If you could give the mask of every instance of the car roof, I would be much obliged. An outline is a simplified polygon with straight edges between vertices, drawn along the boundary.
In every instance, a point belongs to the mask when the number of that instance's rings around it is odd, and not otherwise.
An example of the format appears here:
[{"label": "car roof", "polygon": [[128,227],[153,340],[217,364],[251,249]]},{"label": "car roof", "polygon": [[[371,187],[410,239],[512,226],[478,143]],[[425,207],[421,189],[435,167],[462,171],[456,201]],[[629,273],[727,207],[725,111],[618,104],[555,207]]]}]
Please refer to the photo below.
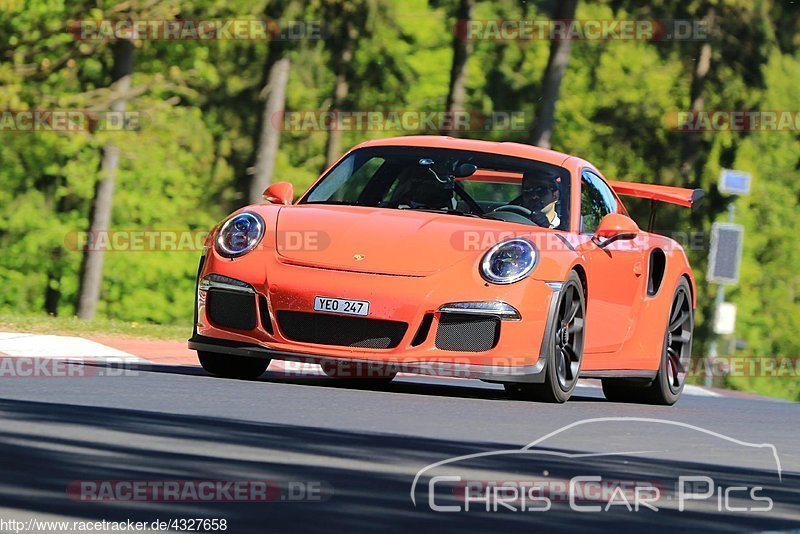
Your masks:
[{"label": "car roof", "polygon": [[500,142],[457,138],[446,136],[419,135],[421,136],[404,136],[371,140],[357,145],[353,150],[358,148],[384,146],[400,146],[455,149],[489,153],[524,158],[560,166],[571,156],[560,152],[515,142]]}]

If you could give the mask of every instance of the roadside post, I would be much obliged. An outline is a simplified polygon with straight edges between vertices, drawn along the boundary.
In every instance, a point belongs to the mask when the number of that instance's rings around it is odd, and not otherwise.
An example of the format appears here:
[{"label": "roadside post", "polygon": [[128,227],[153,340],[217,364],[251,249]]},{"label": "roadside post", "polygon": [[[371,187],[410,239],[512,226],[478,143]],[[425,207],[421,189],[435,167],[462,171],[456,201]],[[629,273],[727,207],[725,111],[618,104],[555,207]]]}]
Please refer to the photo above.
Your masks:
[{"label": "roadside post", "polygon": [[[712,372],[718,353],[718,336],[733,335],[735,330],[736,304],[725,303],[725,285],[738,285],[741,262],[744,234],[743,226],[735,223],[735,204],[732,200],[728,207],[728,222],[714,222],[712,228],[707,277],[707,281],[718,284],[715,301],[713,330],[715,335],[710,344],[706,360],[705,387],[713,386]],[[723,169],[719,178],[718,188],[721,193],[732,196],[749,195],[752,177],[749,173],[742,171]]]}]

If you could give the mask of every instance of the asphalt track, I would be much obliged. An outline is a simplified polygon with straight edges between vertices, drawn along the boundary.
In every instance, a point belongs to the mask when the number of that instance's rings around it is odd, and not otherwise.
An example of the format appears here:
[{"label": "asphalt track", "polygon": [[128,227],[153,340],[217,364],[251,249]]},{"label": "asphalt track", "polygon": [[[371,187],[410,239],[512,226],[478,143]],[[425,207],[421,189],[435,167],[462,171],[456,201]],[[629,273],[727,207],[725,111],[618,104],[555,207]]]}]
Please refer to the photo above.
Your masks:
[{"label": "asphalt track", "polygon": [[[797,404],[752,398],[684,396],[674,408],[607,403],[597,387],[580,387],[571,401],[561,406],[508,400],[498,386],[472,381],[404,377],[381,389],[324,378],[285,378],[268,373],[253,383],[209,377],[195,365],[141,365],[125,376],[0,379],[0,518],[91,519],[147,521],[194,517],[227,519],[228,532],[509,531],[597,529],[762,531],[800,528],[800,412]],[[432,475],[458,475],[464,480],[568,480],[580,476],[600,476],[604,480],[660,482],[664,494],[655,511],[643,506],[638,512],[619,505],[600,512],[576,511],[556,489],[548,511],[488,510],[480,502],[464,512],[458,484],[435,484],[433,494],[428,490]],[[86,502],[67,495],[68,485],[83,480],[269,480],[283,488],[291,481],[308,483],[302,487],[321,492],[301,502],[276,497],[270,502],[160,502],[153,500]],[[709,476],[714,482],[714,497],[686,501],[686,509],[679,512],[674,483],[679,476]],[[430,464],[463,455],[479,455],[423,472],[412,503],[411,490],[416,474]],[[771,511],[740,511],[763,506],[748,495],[751,489],[772,501]],[[461,512],[434,512],[428,504],[431,493],[435,504],[459,505]],[[555,431],[526,454],[512,452]],[[101,365],[88,374],[109,372]],[[578,423],[595,418],[617,419]],[[597,503],[577,500],[578,506]]]}]

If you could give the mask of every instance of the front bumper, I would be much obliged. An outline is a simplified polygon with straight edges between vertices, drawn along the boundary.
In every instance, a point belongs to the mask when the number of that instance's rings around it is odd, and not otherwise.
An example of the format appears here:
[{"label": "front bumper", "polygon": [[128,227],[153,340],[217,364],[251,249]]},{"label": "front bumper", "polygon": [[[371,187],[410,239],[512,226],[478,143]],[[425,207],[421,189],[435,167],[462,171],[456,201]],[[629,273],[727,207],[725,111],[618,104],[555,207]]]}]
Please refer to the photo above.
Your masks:
[{"label": "front bumper", "polygon": [[514,366],[470,364],[469,362],[443,361],[432,361],[426,362],[382,360],[351,358],[340,358],[313,354],[271,349],[264,346],[202,336],[197,334],[188,341],[188,347],[193,350],[273,360],[279,360],[310,364],[354,365],[370,370],[374,368],[383,372],[388,371],[410,373],[422,375],[477,379],[492,382],[507,382],[542,383],[545,377],[544,370],[545,359],[541,358],[533,365]]},{"label": "front bumper", "polygon": [[[214,284],[201,284],[198,291],[195,333],[189,343],[190,349],[242,356],[319,364],[323,362],[389,366],[397,371],[427,375],[472,378],[497,382],[542,382],[552,319],[561,285],[530,279],[507,286],[491,286],[480,279],[468,280],[454,285],[448,277],[453,273],[420,277],[384,277],[370,273],[344,272],[289,265],[261,256],[258,268],[246,269],[240,264],[253,259],[247,257],[234,261],[219,261],[212,252],[201,269],[199,280],[221,276],[235,279],[236,284],[224,284],[219,290],[251,303],[257,320],[250,324],[242,322],[239,328],[223,327],[209,316],[207,298],[214,290]],[[385,348],[298,341],[295,333],[285,331],[279,319],[281,311],[311,315],[316,295],[367,301],[371,302],[370,319],[381,321],[401,321],[408,327],[395,344]],[[436,335],[455,314],[497,320],[498,334],[494,345],[474,351],[468,349],[444,350]],[[427,320],[429,333],[420,340],[419,334]],[[478,304],[465,307],[458,304]]]}]

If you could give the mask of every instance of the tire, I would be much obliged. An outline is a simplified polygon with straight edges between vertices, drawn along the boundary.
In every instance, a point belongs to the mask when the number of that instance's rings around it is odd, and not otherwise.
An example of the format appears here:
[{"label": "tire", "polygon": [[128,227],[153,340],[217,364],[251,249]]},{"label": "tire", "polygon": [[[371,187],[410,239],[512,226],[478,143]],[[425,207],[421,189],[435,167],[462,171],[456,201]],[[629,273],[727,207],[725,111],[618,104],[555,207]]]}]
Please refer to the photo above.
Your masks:
[{"label": "tire", "polygon": [[694,324],[691,302],[691,292],[688,282],[684,277],[674,291],[662,347],[661,359],[656,377],[650,381],[639,379],[602,379],[602,386],[605,397],[608,401],[663,405],[673,405],[680,397],[685,385],[686,371],[690,359]]},{"label": "tire", "polygon": [[547,360],[545,364],[545,380],[542,384],[510,383],[504,384],[505,390],[511,398],[519,400],[530,400],[553,403],[564,403],[570,398],[577,384],[583,357],[585,334],[585,312],[586,306],[583,286],[578,273],[572,271],[561,289],[558,302],[550,329],[546,334],[547,338],[546,342]]},{"label": "tire", "polygon": [[214,375],[226,378],[249,380],[255,379],[262,375],[266,370],[271,360],[261,358],[237,356],[225,354],[203,351],[198,351],[198,358],[203,369]]},{"label": "tire", "polygon": [[396,377],[397,372],[390,369],[376,369],[370,366],[363,368],[361,364],[348,364],[339,362],[325,361],[320,364],[323,371],[328,377],[354,384],[371,385],[380,385],[389,383]]}]

